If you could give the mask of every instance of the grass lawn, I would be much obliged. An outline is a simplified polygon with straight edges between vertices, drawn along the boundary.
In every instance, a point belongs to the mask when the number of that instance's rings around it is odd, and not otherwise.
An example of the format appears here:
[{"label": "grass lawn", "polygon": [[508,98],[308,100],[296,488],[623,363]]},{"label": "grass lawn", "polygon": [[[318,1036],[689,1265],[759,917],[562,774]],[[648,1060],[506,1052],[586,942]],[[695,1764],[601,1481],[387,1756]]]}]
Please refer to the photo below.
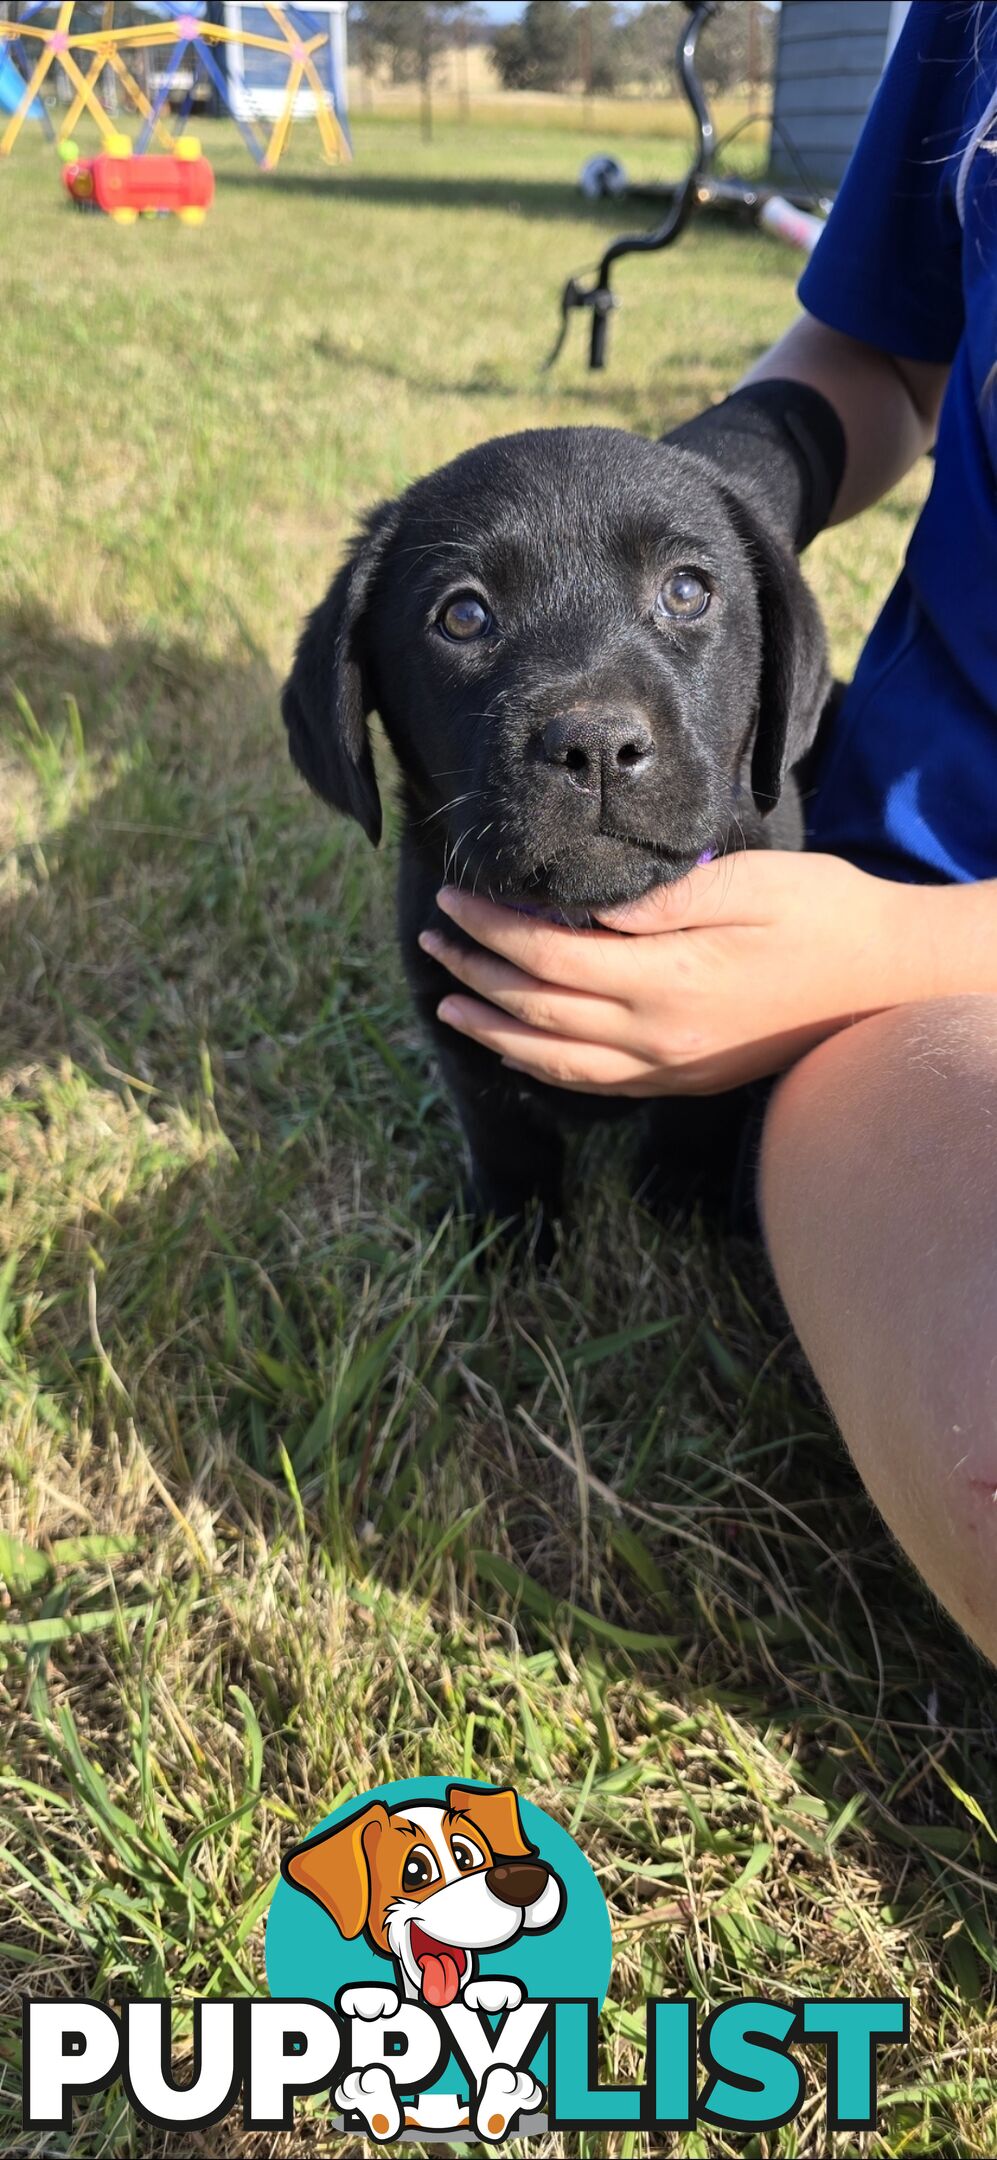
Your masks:
[{"label": "grass lawn", "polygon": [[[0,179],[5,255],[0,564],[0,1355],[4,1612],[0,1618],[2,2098],[16,2121],[18,1990],[226,1995],[263,1986],[262,1915],[282,1847],[351,1793],[416,1772],[512,1780],[576,1831],[612,1903],[616,1949],[605,2068],[632,2073],[646,1994],[910,1994],[911,2049],[885,2062],[878,2137],[824,2139],[818,2055],[804,2116],[765,2142],[684,2136],[676,2152],[916,2154],[997,2150],[993,1681],[892,1550],[815,1395],[757,1254],[679,1223],[665,1230],[628,1204],[616,1143],[585,1142],[587,1199],[549,1279],[480,1274],[457,1221],[455,1123],[408,1009],[392,941],[391,863],[311,800],[289,767],[275,700],[299,618],[320,594],[360,507],[485,435],[543,422],[608,422],[654,433],[723,389],[791,316],[798,260],[771,241],[700,223],[666,259],[622,266],[609,373],[586,373],[579,322],[558,373],[538,378],[564,275],[589,264],[620,214],[584,205],[572,186],[592,133],[443,124],[426,147],[415,119],[358,123],[356,166],[328,176],[305,143],[278,179],[259,183],[227,131],[209,139],[220,193],[201,233],[164,221],[122,230],[64,207],[54,160],[25,139]],[[857,527],[819,541],[811,562],[843,670],[896,570],[926,476],[920,474]],[[137,2129],[115,2088],[40,2154],[260,2151],[230,2120],[200,2140]],[[678,169],[682,147],[635,137],[626,160],[641,175]],[[273,2152],[330,2147],[320,2113]],[[571,2151],[643,2149],[589,2137]]]}]

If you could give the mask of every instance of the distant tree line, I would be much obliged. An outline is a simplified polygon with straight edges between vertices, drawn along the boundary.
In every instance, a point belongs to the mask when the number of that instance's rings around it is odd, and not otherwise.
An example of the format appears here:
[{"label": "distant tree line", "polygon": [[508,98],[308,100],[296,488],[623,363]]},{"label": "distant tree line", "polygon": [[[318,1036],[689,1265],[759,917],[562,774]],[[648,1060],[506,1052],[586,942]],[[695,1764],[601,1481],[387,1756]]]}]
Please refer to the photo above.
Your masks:
[{"label": "distant tree line", "polygon": [[[665,88],[672,79],[674,50],[687,12],[680,0],[644,0],[641,6],[624,8],[612,0],[529,0],[519,20],[495,27],[472,0],[354,0],[349,11],[351,51],[366,75],[384,74],[395,83],[420,82],[427,93],[438,58],[456,44],[485,43],[503,89],[606,94],[635,87],[646,92]],[[704,30],[699,47],[699,69],[708,90],[723,91],[772,76],[774,36],[774,11],[757,0],[728,0]]]},{"label": "distant tree line", "polygon": [[423,82],[442,52],[452,46],[460,34],[462,23],[479,12],[466,0],[353,0],[348,13],[350,52],[364,72],[371,75],[382,71],[395,83]]}]

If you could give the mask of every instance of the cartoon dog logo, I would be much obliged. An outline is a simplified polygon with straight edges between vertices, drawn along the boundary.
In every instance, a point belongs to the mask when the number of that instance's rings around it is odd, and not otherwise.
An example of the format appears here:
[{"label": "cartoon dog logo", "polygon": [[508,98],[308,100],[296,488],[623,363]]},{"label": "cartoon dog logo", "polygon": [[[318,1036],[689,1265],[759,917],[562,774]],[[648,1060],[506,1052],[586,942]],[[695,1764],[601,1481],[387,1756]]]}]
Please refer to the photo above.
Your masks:
[{"label": "cartoon dog logo", "polygon": [[[525,1992],[517,1978],[478,1975],[479,1956],[513,1945],[524,1934],[547,1932],[560,1921],[566,1904],[563,1882],[524,1835],[516,1793],[509,1787],[487,1791],[452,1784],[444,1800],[386,1807],[378,1800],[291,1850],[282,1863],[282,1875],[326,1910],[346,1941],[364,1937],[372,1949],[393,1963],[395,1986],[357,1986],[343,1991],[339,2002],[347,2017],[390,2018],[403,1998],[440,2011],[455,2003],[494,2015],[520,2006]],[[402,2108],[392,2074],[380,2065],[350,2072],[335,2091],[337,2106],[358,2112],[375,2138],[395,2138],[401,2125],[422,2131],[469,2127],[469,2110],[440,2119],[438,2101],[431,2093]],[[543,2089],[531,2075],[498,2062],[489,2070],[478,2095],[474,2127],[479,2137],[503,2136],[514,2116],[542,2105]]]}]

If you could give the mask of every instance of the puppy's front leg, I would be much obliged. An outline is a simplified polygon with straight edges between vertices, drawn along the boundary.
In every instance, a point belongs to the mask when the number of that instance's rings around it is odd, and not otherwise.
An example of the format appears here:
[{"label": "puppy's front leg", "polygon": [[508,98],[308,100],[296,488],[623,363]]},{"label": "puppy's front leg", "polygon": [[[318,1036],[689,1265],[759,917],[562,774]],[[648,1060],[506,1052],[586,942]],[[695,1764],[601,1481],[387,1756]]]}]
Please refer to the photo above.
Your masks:
[{"label": "puppy's front leg", "polygon": [[743,1142],[748,1089],[738,1089],[707,1097],[665,1097],[644,1106],[634,1194],[654,1213],[666,1219],[673,1210],[688,1212],[697,1205],[717,1224],[727,1225]]},{"label": "puppy's front leg", "polygon": [[399,924],[403,959],[416,1008],[434,1047],[460,1119],[471,1159],[467,1195],[470,1211],[477,1221],[510,1221],[528,1235],[538,1260],[544,1264],[554,1256],[553,1224],[561,1213],[564,1143],[540,1091],[525,1085],[505,1070],[495,1055],[439,1022],[436,1008],[454,985],[449,973],[418,946],[419,933],[431,923],[459,941],[464,935],[438,913],[434,896],[442,880],[441,866],[415,847],[410,831],[404,831],[399,886]]},{"label": "puppy's front leg", "polygon": [[466,1195],[476,1221],[509,1221],[515,1233],[528,1235],[538,1263],[547,1264],[554,1256],[554,1225],[561,1214],[564,1153],[562,1136],[527,1093],[510,1080],[492,1054],[468,1043],[454,1045],[433,1015],[431,1029],[447,1084],[453,1096],[469,1150],[471,1168]]}]

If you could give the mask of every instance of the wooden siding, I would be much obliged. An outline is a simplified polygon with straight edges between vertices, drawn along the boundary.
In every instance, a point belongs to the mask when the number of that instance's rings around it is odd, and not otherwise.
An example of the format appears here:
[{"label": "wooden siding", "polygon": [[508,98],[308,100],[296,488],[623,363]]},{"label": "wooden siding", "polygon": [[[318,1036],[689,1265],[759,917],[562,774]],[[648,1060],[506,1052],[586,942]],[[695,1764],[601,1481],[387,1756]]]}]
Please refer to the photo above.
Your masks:
[{"label": "wooden siding", "polygon": [[804,171],[816,186],[833,190],[840,181],[877,87],[896,31],[896,11],[890,0],[783,0],[779,24],[770,169],[773,179],[798,182],[801,175],[789,145],[794,148]]}]

